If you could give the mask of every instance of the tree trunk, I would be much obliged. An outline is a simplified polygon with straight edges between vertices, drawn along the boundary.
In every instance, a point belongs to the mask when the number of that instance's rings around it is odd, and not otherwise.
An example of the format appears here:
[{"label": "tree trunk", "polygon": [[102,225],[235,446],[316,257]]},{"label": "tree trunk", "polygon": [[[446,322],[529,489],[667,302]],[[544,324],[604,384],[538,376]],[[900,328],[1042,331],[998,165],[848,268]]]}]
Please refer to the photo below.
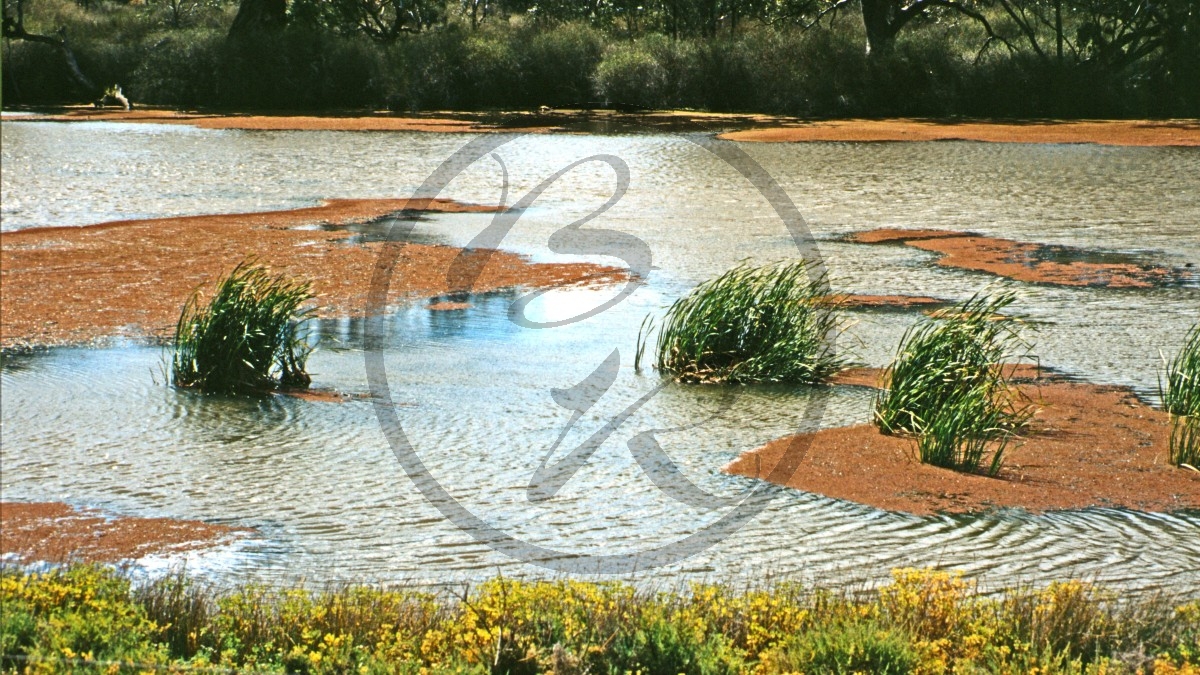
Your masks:
[{"label": "tree trunk", "polygon": [[1062,0],[1055,0],[1055,22],[1056,50],[1057,60],[1061,66],[1064,55],[1064,41],[1062,11]]},{"label": "tree trunk", "polygon": [[229,37],[234,37],[281,29],[285,24],[287,19],[286,10],[286,0],[241,0],[238,12],[230,28]]},{"label": "tree trunk", "polygon": [[895,0],[861,0],[861,7],[867,43],[866,51],[869,56],[875,57],[890,51],[894,44],[899,27],[897,14],[899,9]]}]

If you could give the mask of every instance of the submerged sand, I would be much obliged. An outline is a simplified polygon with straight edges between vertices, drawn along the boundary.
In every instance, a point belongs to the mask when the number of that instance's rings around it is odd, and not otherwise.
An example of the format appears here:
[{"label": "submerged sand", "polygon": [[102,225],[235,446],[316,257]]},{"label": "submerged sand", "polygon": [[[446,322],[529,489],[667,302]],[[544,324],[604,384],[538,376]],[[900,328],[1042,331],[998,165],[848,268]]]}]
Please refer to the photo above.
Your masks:
[{"label": "submerged sand", "polygon": [[1178,283],[1195,274],[1184,270],[1134,261],[1103,261],[1105,254],[1076,248],[1015,241],[948,230],[884,228],[851,234],[848,241],[866,244],[898,243],[939,254],[937,263],[942,266],[984,272],[1023,282],[1073,286],[1089,286],[1119,288],[1146,288],[1165,284]]},{"label": "submerged sand", "polygon": [[249,530],[191,520],[160,518],[110,517],[93,510],[77,510],[63,503],[30,503],[0,502],[0,553],[5,559],[28,563],[33,561],[108,563],[137,559],[149,555],[175,554],[228,543],[248,534]]},{"label": "submerged sand", "polygon": [[[724,468],[726,472],[775,482],[797,489],[889,510],[918,514],[977,512],[995,508],[1020,508],[1035,512],[1092,507],[1115,507],[1162,512],[1200,508],[1200,473],[1168,464],[1169,415],[1144,405],[1127,388],[1072,382],[1044,374],[1034,378],[1026,369],[1017,373],[1020,390],[1038,409],[1027,432],[1007,449],[1003,468],[997,478],[967,474],[919,463],[915,456],[915,440],[882,434],[871,424],[825,430],[782,438],[744,454]],[[877,386],[881,373],[874,369],[856,369],[835,378],[834,384]]]},{"label": "submerged sand", "polygon": [[908,309],[922,307],[928,308],[947,304],[947,301],[927,296],[895,295],[877,295],[846,293],[838,293],[829,296],[825,299],[831,304],[842,309]]},{"label": "submerged sand", "polygon": [[[366,310],[374,271],[385,243],[350,241],[354,233],[333,226],[369,221],[407,211],[492,211],[494,207],[467,205],[445,200],[362,199],[327,201],[323,206],[285,211],[124,221],[81,227],[47,227],[0,233],[0,347],[9,348],[88,343],[106,337],[164,338],[172,335],[183,303],[197,288],[209,287],[241,261],[251,256],[274,270],[312,281],[320,316],[362,316]],[[393,304],[455,292],[483,292],[519,286],[544,287],[607,282],[626,278],[622,270],[586,263],[533,263],[513,253],[483,249],[466,253],[456,247],[400,243],[386,299]],[[471,283],[461,280],[477,274]]]}]

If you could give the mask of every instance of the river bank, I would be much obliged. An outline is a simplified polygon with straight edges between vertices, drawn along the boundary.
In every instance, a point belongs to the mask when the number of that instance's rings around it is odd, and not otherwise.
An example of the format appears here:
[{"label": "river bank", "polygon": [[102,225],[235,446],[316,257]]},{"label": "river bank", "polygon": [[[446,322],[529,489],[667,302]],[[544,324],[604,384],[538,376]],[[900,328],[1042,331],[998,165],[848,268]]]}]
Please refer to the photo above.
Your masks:
[{"label": "river bank", "polygon": [[878,120],[855,119],[802,122],[777,126],[767,126],[721,134],[722,139],[746,142],[909,142],[958,140],[997,143],[1023,143],[1056,144],[1090,143],[1103,145],[1159,147],[1166,146],[1200,146],[1200,122],[1193,120],[1032,120],[1017,122],[1005,122],[978,120],[882,119]]},{"label": "river bank", "polygon": [[4,116],[5,122],[36,121],[66,122],[93,121],[137,123],[182,124],[208,129],[275,130],[392,131],[451,133],[519,132],[530,133],[585,132],[591,130],[653,130],[665,132],[711,131],[719,133],[721,139],[745,142],[909,142],[957,140],[999,143],[1068,144],[1077,143],[1141,147],[1200,146],[1200,120],[1075,120],[1041,119],[1010,121],[911,118],[816,120],[760,114],[708,113],[689,111],[649,111],[632,113],[609,110],[555,110],[476,113],[460,112],[437,112],[421,114],[357,113],[307,115],[212,113],[141,107],[130,111],[81,107],[38,109],[38,114]]}]

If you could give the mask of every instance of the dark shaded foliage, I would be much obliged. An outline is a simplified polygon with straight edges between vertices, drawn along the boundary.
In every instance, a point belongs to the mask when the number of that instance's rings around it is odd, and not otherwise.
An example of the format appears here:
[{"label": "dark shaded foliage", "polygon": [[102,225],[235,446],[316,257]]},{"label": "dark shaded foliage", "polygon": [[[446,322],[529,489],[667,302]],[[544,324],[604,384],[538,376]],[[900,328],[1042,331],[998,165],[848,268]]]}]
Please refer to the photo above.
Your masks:
[{"label": "dark shaded foliage", "polygon": [[[491,5],[474,29],[455,10],[425,17],[425,5],[376,0],[386,10],[394,36],[374,35],[358,22],[332,15],[336,3],[293,3],[287,28],[257,31],[252,38],[224,40],[238,8],[232,4],[193,4],[181,23],[179,8],[93,3],[86,9],[69,0],[28,0],[30,31],[65,27],[81,70],[98,84],[120,84],[135,103],[226,109],[341,110],[531,109],[553,107],[687,108],[729,112],[758,112],[821,117],[838,116],[1135,117],[1200,115],[1200,100],[1189,74],[1200,73],[1199,20],[1172,0],[1136,45],[1153,47],[1138,59],[1118,58],[1109,43],[1121,34],[1118,8],[1092,0],[1074,9],[1066,58],[1053,59],[1053,40],[1040,21],[1036,41],[1021,40],[1013,21],[990,15],[1011,49],[995,39],[981,50],[987,35],[969,18],[951,14],[911,19],[886,52],[867,57],[863,24],[850,16],[804,29],[822,5],[795,3],[784,18],[739,2],[740,27],[732,30],[732,10],[723,10],[717,29],[703,28],[708,9],[675,26],[671,6],[608,4],[589,10],[577,2],[575,14],[545,3]],[[3,61],[4,100],[10,104],[80,102],[80,92],[51,45],[15,40],[7,43]],[[408,17],[395,29],[396,7],[408,7]],[[1098,26],[1087,39],[1076,36],[1090,21]]]}]

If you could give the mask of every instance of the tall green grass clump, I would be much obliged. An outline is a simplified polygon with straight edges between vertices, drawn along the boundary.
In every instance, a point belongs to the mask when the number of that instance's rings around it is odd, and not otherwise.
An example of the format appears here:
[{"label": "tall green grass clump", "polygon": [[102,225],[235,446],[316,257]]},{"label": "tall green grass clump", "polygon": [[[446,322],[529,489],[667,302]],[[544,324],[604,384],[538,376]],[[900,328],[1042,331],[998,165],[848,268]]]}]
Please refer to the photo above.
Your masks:
[{"label": "tall green grass clump", "polygon": [[920,462],[962,471],[979,472],[989,451],[992,458],[984,472],[994,476],[1000,469],[1004,449],[1013,432],[1029,418],[1029,409],[1016,403],[1016,394],[1003,373],[1004,364],[1027,355],[1027,347],[1018,334],[1019,320],[1001,314],[1016,298],[1010,291],[996,296],[976,295],[964,303],[910,328],[902,339],[896,358],[884,374],[885,387],[876,397],[875,422],[883,433],[916,435]]},{"label": "tall green grass clump", "polygon": [[[742,264],[713,279],[703,283],[672,305],[663,320],[654,367],[685,382],[743,383],[766,382],[817,383],[844,368],[846,362],[837,355],[831,340],[838,329],[837,309],[826,300],[827,290],[823,275],[817,273],[813,263],[802,260],[755,267]],[[654,326],[648,322],[649,330],[638,336],[637,367]]]},{"label": "tall green grass clump", "polygon": [[172,366],[173,381],[176,386],[223,393],[258,392],[281,387],[307,387],[311,380],[305,370],[309,347],[302,330],[312,311],[300,307],[313,296],[309,283],[290,280],[282,275],[272,276],[266,268],[245,260],[219,283],[217,290],[206,305],[197,291],[185,303],[176,328]]},{"label": "tall green grass clump", "polygon": [[1170,460],[1173,464],[1200,467],[1200,323],[1190,328],[1181,351],[1166,364],[1167,377],[1165,389],[1160,386],[1164,409],[1172,415],[1172,430],[1170,438]]}]

